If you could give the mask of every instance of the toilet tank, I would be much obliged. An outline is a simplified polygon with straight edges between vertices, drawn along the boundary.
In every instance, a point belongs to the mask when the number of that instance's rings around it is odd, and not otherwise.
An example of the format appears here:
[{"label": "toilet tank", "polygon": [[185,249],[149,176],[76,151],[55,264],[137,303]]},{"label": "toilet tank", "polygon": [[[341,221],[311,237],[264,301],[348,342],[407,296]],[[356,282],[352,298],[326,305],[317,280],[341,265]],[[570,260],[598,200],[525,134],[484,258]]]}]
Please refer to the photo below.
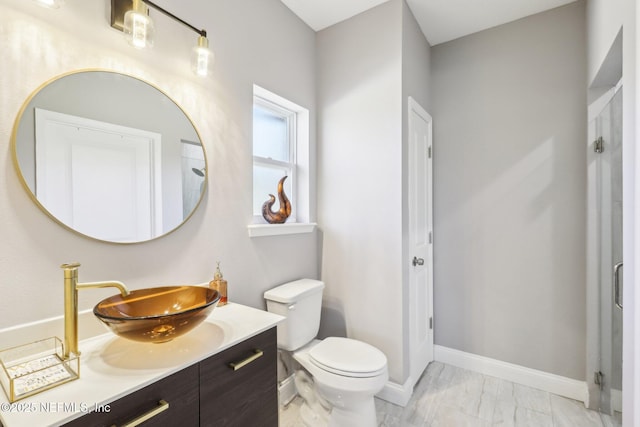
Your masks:
[{"label": "toilet tank", "polygon": [[284,316],[285,320],[277,324],[277,339],[279,348],[290,351],[300,348],[315,338],[319,330],[323,288],[325,284],[321,281],[308,279],[303,279],[283,284],[265,292],[264,297],[266,301],[268,311]]}]

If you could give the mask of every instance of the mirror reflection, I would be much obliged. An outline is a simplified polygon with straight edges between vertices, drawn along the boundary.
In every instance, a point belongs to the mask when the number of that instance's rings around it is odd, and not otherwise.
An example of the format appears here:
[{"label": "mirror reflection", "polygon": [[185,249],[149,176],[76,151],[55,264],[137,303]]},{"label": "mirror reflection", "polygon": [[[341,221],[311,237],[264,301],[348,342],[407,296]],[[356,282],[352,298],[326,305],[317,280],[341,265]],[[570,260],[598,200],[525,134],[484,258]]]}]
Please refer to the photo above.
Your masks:
[{"label": "mirror reflection", "polygon": [[79,233],[99,240],[120,243],[132,243],[150,240],[175,230],[193,214],[204,194],[207,181],[206,157],[197,131],[190,120],[178,105],[158,89],[134,77],[107,71],[82,71],[59,77],[42,86],[25,103],[16,121],[12,141],[14,157],[24,183],[37,203],[56,220]]}]

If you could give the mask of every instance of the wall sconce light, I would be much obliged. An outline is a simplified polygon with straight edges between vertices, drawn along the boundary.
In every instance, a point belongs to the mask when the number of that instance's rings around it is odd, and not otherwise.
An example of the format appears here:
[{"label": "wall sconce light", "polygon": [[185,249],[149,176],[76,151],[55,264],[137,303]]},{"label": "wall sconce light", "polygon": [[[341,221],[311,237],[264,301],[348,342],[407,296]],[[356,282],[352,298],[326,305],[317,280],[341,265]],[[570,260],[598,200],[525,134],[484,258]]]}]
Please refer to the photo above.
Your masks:
[{"label": "wall sconce light", "polygon": [[148,8],[142,0],[133,0],[131,9],[126,11],[123,21],[123,31],[128,42],[132,46],[140,49],[148,47],[153,47],[155,32],[153,21],[148,14]]},{"label": "wall sconce light", "polygon": [[192,49],[191,67],[194,73],[200,76],[206,76],[213,62],[214,57],[213,53],[208,47],[208,42],[206,30],[200,30],[152,2],[147,0],[111,0],[111,26],[125,33],[125,36],[131,45],[137,48],[153,47],[155,32],[153,22],[148,14],[149,7],[155,9],[176,21],[186,26],[198,34],[197,45]]},{"label": "wall sconce light", "polygon": [[49,8],[53,9],[57,9],[64,5],[64,0],[34,0],[38,5]]}]

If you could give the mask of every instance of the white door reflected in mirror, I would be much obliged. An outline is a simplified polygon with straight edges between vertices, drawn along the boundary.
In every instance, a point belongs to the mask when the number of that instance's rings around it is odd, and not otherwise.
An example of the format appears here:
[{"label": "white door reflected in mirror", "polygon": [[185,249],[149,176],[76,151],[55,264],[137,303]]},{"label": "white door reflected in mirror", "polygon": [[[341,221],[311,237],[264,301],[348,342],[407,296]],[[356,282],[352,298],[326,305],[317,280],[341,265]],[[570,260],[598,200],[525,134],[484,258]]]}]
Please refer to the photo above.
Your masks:
[{"label": "white door reflected in mirror", "polygon": [[80,233],[102,240],[114,242],[125,242],[147,240],[162,233],[161,134],[36,108],[36,198],[59,220]]},{"label": "white door reflected in mirror", "polygon": [[80,71],[58,77],[45,84],[26,100],[15,122],[12,140],[12,150],[20,177],[38,205],[54,219],[68,228],[91,238],[116,243],[135,243],[151,240],[171,232],[184,223],[198,207],[207,186],[207,163],[200,137],[192,122],[178,105],[159,89],[134,77],[108,71]]}]

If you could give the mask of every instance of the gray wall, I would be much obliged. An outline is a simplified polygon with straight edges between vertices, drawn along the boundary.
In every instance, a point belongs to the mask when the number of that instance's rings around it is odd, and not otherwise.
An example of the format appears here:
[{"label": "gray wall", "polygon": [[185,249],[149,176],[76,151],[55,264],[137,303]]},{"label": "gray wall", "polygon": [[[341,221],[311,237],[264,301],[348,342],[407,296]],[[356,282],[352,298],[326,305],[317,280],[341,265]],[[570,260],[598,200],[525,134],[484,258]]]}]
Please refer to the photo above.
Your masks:
[{"label": "gray wall", "polygon": [[[409,246],[409,216],[408,202],[409,176],[408,150],[409,143],[408,122],[409,118],[408,109],[408,97],[412,97],[416,101],[426,110],[430,113],[431,97],[430,88],[431,48],[407,4],[403,0],[402,21],[402,96],[401,100],[402,116],[402,142],[403,146],[402,163],[402,205],[403,209],[402,230],[403,239],[402,244],[402,260],[408,260],[412,258]],[[402,261],[403,305],[403,332],[404,379],[408,378],[410,371],[410,344],[409,303],[410,293],[409,284],[410,264]]]},{"label": "gray wall", "polygon": [[[282,282],[303,277],[318,278],[316,233],[249,239],[246,226],[252,222],[252,92],[254,82],[310,109],[312,151],[315,146],[315,34],[278,0],[223,0],[214,2],[197,0],[165,6],[196,26],[206,28],[216,57],[212,75],[205,79],[198,78],[190,72],[189,54],[197,35],[163,15],[152,12],[156,25],[157,35],[154,49],[142,51],[131,48],[123,39],[122,34],[109,27],[110,1],[68,2],[66,7],[53,11],[22,0],[4,0],[0,6],[0,51],[3,55],[0,71],[0,171],[0,296],[0,328],[57,316],[63,313],[63,290],[61,262],[81,261],[80,281],[92,281],[114,279],[123,281],[133,289],[159,285],[208,282],[212,277],[218,259],[229,284],[229,300],[263,308],[263,291]],[[104,68],[127,73],[146,80],[164,91],[183,108],[199,131],[207,155],[210,181],[204,201],[188,222],[172,234],[150,242],[131,245],[116,245],[99,242],[71,233],[53,221],[38,209],[20,183],[11,159],[10,142],[13,122],[26,98],[43,82],[69,71],[87,68]],[[87,310],[112,292],[108,290],[91,290],[80,293],[80,307]]]},{"label": "gray wall", "polygon": [[323,333],[346,332],[347,336],[367,342],[381,349],[387,356],[391,381],[403,383],[402,271],[401,267],[402,235],[402,58],[402,0],[392,0],[317,33],[318,89],[318,218],[322,233],[322,279],[326,282],[323,321],[330,322],[334,331],[323,328]]},{"label": "gray wall", "polygon": [[408,128],[407,97],[411,96],[425,109],[429,112],[431,108],[430,70],[431,66],[431,48],[408,5],[403,0],[402,19],[402,81],[403,97],[402,101],[403,111],[403,116],[405,124],[403,130],[406,134]]},{"label": "gray wall", "polygon": [[429,105],[429,82],[430,48],[409,8],[403,0],[393,0],[318,33],[318,47],[319,175],[318,217],[322,230],[322,277],[326,284],[322,335],[342,334],[374,344],[386,353],[389,363],[390,380],[403,385],[409,374],[408,303],[406,286],[408,274],[402,260],[407,259],[406,228],[408,220],[406,211],[407,199],[407,97],[412,96],[425,107]]},{"label": "gray wall", "polygon": [[432,114],[434,119],[435,221],[435,336],[436,344],[576,379],[585,379],[585,253],[586,159],[583,146],[586,139],[586,43],[584,2],[576,2],[560,8],[437,46],[432,49]]}]

